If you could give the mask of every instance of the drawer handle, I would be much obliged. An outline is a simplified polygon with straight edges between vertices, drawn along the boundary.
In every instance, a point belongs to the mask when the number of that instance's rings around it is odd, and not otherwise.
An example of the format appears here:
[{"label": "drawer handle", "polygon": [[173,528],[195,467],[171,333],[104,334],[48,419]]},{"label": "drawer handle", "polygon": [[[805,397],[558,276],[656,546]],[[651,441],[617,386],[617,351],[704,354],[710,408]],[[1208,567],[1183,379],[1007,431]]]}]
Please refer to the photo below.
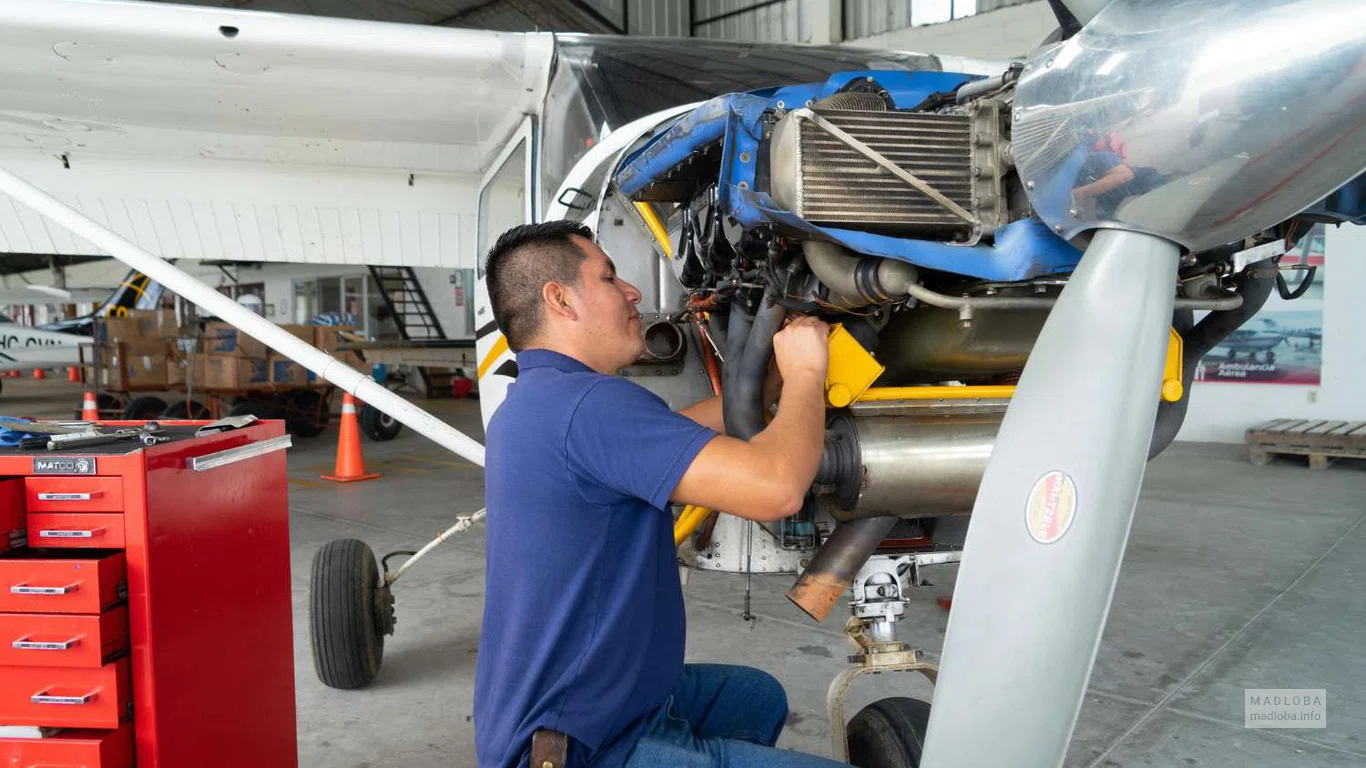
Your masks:
[{"label": "drawer handle", "polygon": [[189,469],[196,472],[201,472],[228,465],[289,448],[292,444],[292,436],[287,434],[281,436],[202,456],[186,458],[186,462]]},{"label": "drawer handle", "polygon": [[15,640],[11,643],[11,647],[16,650],[57,651],[62,651],[69,650],[80,643],[81,637],[79,636],[61,642],[41,641],[34,641],[30,640],[26,637]]},{"label": "drawer handle", "polygon": [[57,596],[69,594],[78,590],[81,582],[77,582],[64,586],[33,586],[25,584],[12,585],[9,593],[17,595],[38,595]]},{"label": "drawer handle", "polygon": [[65,493],[41,492],[36,495],[39,501],[91,501],[103,496],[103,491],[95,491],[93,492],[75,492]]},{"label": "drawer handle", "polygon": [[39,530],[39,538],[74,539],[91,539],[98,535],[103,535],[106,531],[105,527],[90,529],[67,529]]},{"label": "drawer handle", "polygon": [[65,696],[51,695],[45,690],[35,694],[30,697],[31,703],[36,704],[67,705],[84,705],[88,704],[97,697],[99,690],[98,690],[79,696]]}]

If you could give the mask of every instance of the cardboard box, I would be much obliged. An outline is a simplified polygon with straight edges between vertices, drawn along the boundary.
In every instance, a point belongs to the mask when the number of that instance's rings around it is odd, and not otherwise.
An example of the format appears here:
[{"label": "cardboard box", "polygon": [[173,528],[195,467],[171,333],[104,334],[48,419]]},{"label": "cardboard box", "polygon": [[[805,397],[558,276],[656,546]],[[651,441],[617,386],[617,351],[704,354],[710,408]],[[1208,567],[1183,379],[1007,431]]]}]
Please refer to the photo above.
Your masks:
[{"label": "cardboard box", "polygon": [[142,325],[137,317],[117,317],[97,318],[95,324],[95,342],[102,344],[109,344],[121,341],[137,341],[142,339]]},{"label": "cardboard box", "polygon": [[132,313],[138,318],[141,332],[143,336],[165,339],[175,339],[179,334],[179,327],[176,321],[174,310],[163,309],[154,311],[136,311]]},{"label": "cardboard box", "polygon": [[290,359],[281,355],[272,354],[269,359],[270,375],[270,380],[273,384],[296,386],[303,386],[317,380],[317,375]]},{"label": "cardboard box", "polygon": [[167,385],[173,387],[190,384],[196,389],[202,388],[205,384],[206,358],[203,354],[198,354],[193,359],[182,356],[173,355],[168,362]]},{"label": "cardboard box", "polygon": [[109,343],[123,341],[135,341],[151,339],[171,339],[178,335],[178,328],[173,310],[128,310],[124,316],[97,318],[95,328],[95,340],[100,343]]},{"label": "cardboard box", "polygon": [[290,333],[296,337],[311,345],[315,345],[315,334],[313,326],[305,325],[291,325],[279,325],[280,328]]},{"label": "cardboard box", "polygon": [[113,347],[114,351],[110,367],[116,369],[123,377],[122,388],[164,388],[167,384],[169,347],[166,342],[158,340],[121,341]]},{"label": "cardboard box", "polygon": [[346,325],[339,326],[313,326],[315,333],[314,346],[335,356],[336,350],[343,344],[348,342],[339,337],[338,332],[356,333],[356,326]]},{"label": "cardboard box", "polygon": [[344,351],[334,351],[332,354],[337,360],[364,373],[369,371],[369,367],[366,362],[362,359],[360,353],[355,350],[346,350]]},{"label": "cardboard box", "polygon": [[209,355],[202,358],[205,370],[204,387],[214,389],[251,389],[268,387],[270,383],[268,361],[263,358],[248,358],[235,355]]},{"label": "cardboard box", "polygon": [[205,351],[214,355],[229,355],[248,358],[265,358],[268,348],[262,343],[241,332],[229,323],[211,322],[205,325]]}]

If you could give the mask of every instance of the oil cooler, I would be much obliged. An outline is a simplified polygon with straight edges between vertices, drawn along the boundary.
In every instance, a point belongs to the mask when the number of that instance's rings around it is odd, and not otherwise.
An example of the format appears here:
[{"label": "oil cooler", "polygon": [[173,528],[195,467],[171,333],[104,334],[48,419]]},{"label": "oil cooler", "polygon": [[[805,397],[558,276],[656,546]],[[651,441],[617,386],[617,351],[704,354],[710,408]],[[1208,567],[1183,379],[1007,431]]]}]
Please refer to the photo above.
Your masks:
[{"label": "oil cooler", "polygon": [[1007,169],[1002,148],[1002,103],[994,100],[979,100],[950,114],[889,110],[880,97],[846,92],[787,113],[775,125],[770,146],[771,194],[776,202],[815,225],[859,230],[892,236],[970,242],[990,233],[1008,221],[1002,177]]}]

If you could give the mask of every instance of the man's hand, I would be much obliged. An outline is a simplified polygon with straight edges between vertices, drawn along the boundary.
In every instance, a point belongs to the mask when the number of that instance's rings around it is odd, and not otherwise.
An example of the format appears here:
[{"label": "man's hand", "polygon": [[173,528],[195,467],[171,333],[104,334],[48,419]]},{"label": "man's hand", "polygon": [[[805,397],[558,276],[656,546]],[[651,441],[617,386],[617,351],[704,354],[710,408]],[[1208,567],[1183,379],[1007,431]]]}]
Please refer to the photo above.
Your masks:
[{"label": "man's hand", "polygon": [[829,326],[818,318],[810,316],[802,316],[795,319],[775,335],[773,344],[775,361],[784,381],[813,377],[824,383],[828,365],[828,348]]},{"label": "man's hand", "polygon": [[828,362],[828,325],[813,317],[799,317],[774,336],[774,353],[783,388],[776,417],[762,432],[747,441],[721,435],[709,442],[693,461],[670,497],[675,501],[719,509],[747,519],[765,521],[777,520],[798,512],[818,468],[823,444],[825,416],[823,394]]}]

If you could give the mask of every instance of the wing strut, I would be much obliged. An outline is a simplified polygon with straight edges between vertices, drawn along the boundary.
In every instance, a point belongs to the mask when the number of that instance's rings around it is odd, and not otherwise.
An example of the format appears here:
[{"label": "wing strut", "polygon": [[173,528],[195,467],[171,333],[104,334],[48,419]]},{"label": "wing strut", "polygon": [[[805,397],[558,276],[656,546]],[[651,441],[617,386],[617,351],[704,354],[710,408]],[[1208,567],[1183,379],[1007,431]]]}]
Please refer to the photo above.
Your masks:
[{"label": "wing strut", "polygon": [[481,467],[484,463],[484,446],[385,388],[366,375],[346,365],[249,310],[173,265],[129,242],[110,230],[4,169],[0,169],[0,191],[104,250],[117,259],[207,311],[232,324],[278,353],[291,359],[360,400],[371,405],[452,452]]}]

